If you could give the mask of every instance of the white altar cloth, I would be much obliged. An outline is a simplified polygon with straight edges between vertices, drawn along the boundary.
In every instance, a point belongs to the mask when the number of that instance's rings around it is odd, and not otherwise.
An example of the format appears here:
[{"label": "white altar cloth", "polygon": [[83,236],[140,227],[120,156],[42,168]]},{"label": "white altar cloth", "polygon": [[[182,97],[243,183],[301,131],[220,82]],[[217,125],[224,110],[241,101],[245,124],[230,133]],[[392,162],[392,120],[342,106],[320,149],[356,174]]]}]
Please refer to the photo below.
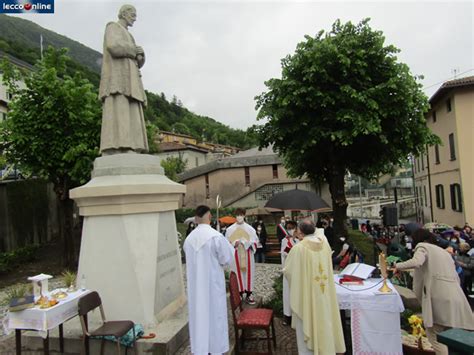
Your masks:
[{"label": "white altar cloth", "polygon": [[382,279],[372,279],[364,280],[364,285],[339,285],[339,275],[334,275],[334,279],[340,310],[351,310],[351,323],[352,345],[354,355],[403,355],[402,347],[400,323],[400,312],[404,311],[403,303],[399,294],[390,282],[387,282],[393,292],[389,294],[381,294],[378,290],[382,285]]},{"label": "white altar cloth", "polygon": [[[6,330],[8,333],[16,329],[37,330],[44,339],[48,336],[48,331],[56,327],[77,315],[78,309],[77,309],[79,298],[92,291],[86,290],[79,290],[74,292],[69,293],[65,299],[60,300],[58,304],[52,307],[46,309],[42,309],[37,306],[36,307],[16,312],[8,312],[7,317],[8,318]],[[51,291],[51,294],[57,291]]]}]

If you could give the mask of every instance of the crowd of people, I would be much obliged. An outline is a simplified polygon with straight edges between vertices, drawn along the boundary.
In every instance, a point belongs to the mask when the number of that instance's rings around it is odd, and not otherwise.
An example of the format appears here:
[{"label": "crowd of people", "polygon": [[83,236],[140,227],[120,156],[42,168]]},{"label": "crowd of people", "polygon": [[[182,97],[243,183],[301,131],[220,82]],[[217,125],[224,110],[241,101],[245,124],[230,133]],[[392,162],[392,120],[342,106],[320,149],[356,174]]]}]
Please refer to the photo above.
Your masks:
[{"label": "crowd of people", "polygon": [[[455,226],[452,228],[432,228],[428,231],[433,234],[437,245],[448,252],[454,261],[456,269],[462,289],[466,297],[473,294],[472,285],[472,272],[474,268],[474,233],[472,227],[466,223],[463,227]],[[403,262],[413,256],[414,250],[413,234],[417,229],[421,229],[421,225],[414,224],[408,225],[402,224],[395,228],[386,227],[368,222],[361,225],[361,231],[373,238],[375,242],[386,246],[386,254],[399,257]]]},{"label": "crowd of people", "polygon": [[[210,207],[200,205],[196,210],[193,225],[190,229],[183,246],[186,260],[190,339],[192,354],[218,354],[227,352],[229,347],[225,290],[224,269],[228,268],[235,273],[241,299],[251,305],[256,303],[253,293],[254,284],[255,262],[264,262],[267,233],[263,220],[259,218],[251,225],[245,221],[245,210],[240,208],[235,210],[235,223],[225,228],[223,235],[211,226],[212,218]],[[332,280],[333,268],[332,250],[325,236],[325,228],[317,228],[311,219],[301,219],[298,223],[283,217],[276,228],[281,246],[281,256],[284,267],[284,288],[283,292],[285,323],[295,328],[297,335],[298,350],[300,354],[322,353],[327,354],[345,353],[345,347],[334,284]],[[319,281],[316,288],[308,286],[317,277]],[[314,327],[320,322],[329,322],[327,327]],[[307,299],[318,301],[308,305]],[[309,271],[305,265],[315,265]]]},{"label": "crowd of people", "polygon": [[[299,354],[337,354],[346,352],[334,284],[332,280],[333,270],[342,268],[353,262],[363,262],[363,255],[343,236],[335,236],[330,217],[324,217],[315,224],[311,218],[300,218],[298,222],[282,217],[274,230],[279,242],[283,269],[283,301],[284,325],[291,325],[296,331]],[[224,272],[225,267],[235,273],[241,299],[251,305],[255,304],[254,289],[255,262],[264,262],[268,237],[267,228],[261,217],[257,217],[251,225],[245,219],[246,210],[239,208],[235,210],[235,222],[231,225],[219,225],[221,233],[211,226],[212,220],[211,209],[206,206],[198,206],[194,226],[190,226],[183,248],[186,256],[188,289],[189,323],[192,354],[225,353],[229,348]],[[474,318],[467,299],[472,292],[472,271],[474,264],[474,235],[470,226],[439,231],[434,231],[402,225],[388,228],[368,222],[361,226],[361,231],[374,240],[374,245],[385,245],[387,254],[397,255],[398,262],[392,266],[395,273],[413,268],[413,289],[422,306],[423,317],[428,336],[438,354],[447,354],[447,348],[436,341],[436,334],[453,326],[474,331]],[[325,324],[329,326],[320,327],[316,324]]]}]

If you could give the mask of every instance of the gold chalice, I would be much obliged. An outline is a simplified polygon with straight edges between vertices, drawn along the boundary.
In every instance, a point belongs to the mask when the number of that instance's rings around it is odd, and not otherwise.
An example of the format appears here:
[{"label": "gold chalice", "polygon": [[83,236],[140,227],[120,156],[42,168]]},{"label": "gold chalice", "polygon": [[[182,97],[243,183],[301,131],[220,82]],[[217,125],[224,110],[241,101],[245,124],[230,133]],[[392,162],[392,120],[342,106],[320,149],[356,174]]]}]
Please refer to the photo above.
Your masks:
[{"label": "gold chalice", "polygon": [[381,274],[383,278],[383,283],[382,287],[380,287],[378,291],[382,293],[390,293],[394,291],[389,287],[387,283],[388,271],[387,263],[385,254],[383,252],[379,254],[379,267]]}]

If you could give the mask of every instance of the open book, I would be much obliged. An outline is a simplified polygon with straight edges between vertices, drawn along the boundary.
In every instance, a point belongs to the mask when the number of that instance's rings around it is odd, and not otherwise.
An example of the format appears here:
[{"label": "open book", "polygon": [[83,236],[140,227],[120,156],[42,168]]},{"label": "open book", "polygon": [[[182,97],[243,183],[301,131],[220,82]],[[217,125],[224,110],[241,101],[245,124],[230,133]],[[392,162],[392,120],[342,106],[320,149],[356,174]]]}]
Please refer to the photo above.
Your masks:
[{"label": "open book", "polygon": [[340,275],[345,276],[349,276],[363,280],[369,278],[372,273],[375,269],[375,267],[366,264],[360,263],[354,263],[347,265],[340,273]]}]

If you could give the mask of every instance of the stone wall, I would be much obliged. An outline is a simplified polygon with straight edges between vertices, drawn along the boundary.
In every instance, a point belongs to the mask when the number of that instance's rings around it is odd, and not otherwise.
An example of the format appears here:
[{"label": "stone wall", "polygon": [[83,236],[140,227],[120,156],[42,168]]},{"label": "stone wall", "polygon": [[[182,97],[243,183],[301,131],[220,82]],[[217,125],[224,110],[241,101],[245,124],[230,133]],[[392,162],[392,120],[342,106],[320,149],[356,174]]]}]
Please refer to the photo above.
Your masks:
[{"label": "stone wall", "polygon": [[43,243],[49,241],[59,235],[58,224],[58,218],[56,196],[52,188],[52,185],[38,179],[31,180],[9,181],[4,181],[0,183],[0,252],[10,251],[27,245]]}]

